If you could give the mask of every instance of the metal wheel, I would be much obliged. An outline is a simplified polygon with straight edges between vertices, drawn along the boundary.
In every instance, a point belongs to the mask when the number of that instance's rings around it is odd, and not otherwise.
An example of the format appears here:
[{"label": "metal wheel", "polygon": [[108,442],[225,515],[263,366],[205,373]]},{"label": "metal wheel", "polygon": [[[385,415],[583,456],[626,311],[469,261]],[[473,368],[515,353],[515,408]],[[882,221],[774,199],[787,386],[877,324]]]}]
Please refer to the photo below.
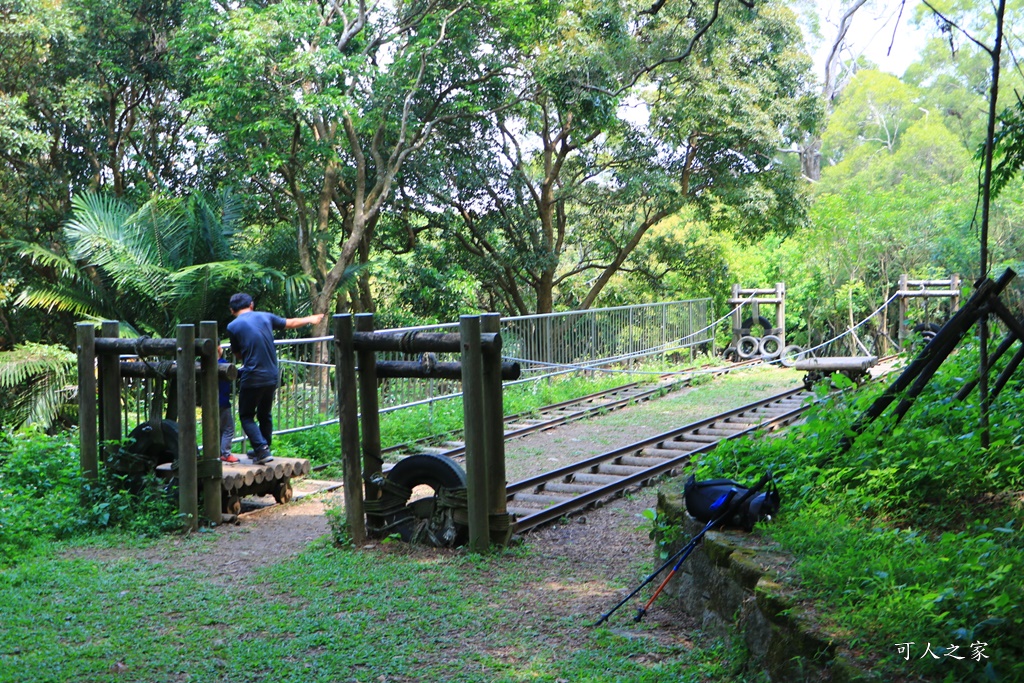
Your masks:
[{"label": "metal wheel", "polygon": [[[388,529],[399,534],[405,542],[424,542],[435,547],[447,547],[464,544],[469,532],[465,525],[455,521],[451,508],[443,508],[437,505],[439,490],[465,489],[467,485],[466,473],[456,462],[447,456],[431,454],[418,454],[402,459],[387,473],[386,478],[394,487],[385,486],[383,506],[391,508],[396,504],[405,506],[399,511],[391,514],[386,521]],[[430,486],[436,494],[410,502],[416,486]]]},{"label": "metal wheel", "polygon": [[272,493],[276,502],[279,504],[283,504],[289,502],[293,496],[293,490],[290,483],[290,480],[286,478],[279,482]]}]

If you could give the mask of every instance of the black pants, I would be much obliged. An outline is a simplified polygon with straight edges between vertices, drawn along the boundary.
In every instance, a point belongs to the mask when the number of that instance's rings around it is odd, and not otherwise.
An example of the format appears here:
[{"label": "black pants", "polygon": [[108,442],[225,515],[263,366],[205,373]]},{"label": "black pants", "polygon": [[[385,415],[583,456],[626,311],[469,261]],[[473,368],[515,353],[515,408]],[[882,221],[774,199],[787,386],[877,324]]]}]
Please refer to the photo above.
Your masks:
[{"label": "black pants", "polygon": [[260,451],[264,447],[269,448],[271,443],[273,427],[272,420],[272,409],[276,392],[276,385],[258,387],[240,387],[238,394],[238,412],[241,425],[254,451]]}]

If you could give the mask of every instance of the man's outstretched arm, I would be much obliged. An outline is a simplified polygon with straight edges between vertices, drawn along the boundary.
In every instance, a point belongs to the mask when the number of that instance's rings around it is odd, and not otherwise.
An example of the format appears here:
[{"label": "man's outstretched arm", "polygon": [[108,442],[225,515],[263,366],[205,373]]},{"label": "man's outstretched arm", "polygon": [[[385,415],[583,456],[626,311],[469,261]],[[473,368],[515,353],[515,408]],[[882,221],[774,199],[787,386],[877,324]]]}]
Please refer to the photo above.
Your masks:
[{"label": "man's outstretched arm", "polygon": [[315,314],[299,318],[287,318],[286,320],[285,329],[292,329],[306,325],[310,325],[318,323],[322,319],[324,314],[320,313],[321,314]]}]

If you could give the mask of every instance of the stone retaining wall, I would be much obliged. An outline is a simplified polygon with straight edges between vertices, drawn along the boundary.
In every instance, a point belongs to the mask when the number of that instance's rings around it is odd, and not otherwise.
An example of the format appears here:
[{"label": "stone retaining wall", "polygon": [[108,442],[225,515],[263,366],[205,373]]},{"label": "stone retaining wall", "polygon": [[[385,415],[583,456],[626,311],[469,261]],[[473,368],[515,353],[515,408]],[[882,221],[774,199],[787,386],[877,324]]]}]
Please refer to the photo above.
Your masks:
[{"label": "stone retaining wall", "polygon": [[[793,598],[783,573],[792,561],[757,532],[727,531],[710,531],[684,562],[660,599],[697,618],[705,633],[714,636],[740,635],[752,657],[776,683],[798,683],[804,681],[864,682],[878,680],[854,666],[843,652],[842,643],[817,625],[811,614]],[[657,518],[683,530],[682,536],[668,548],[673,554],[705,527],[686,514],[681,490],[677,487],[658,492]]]}]

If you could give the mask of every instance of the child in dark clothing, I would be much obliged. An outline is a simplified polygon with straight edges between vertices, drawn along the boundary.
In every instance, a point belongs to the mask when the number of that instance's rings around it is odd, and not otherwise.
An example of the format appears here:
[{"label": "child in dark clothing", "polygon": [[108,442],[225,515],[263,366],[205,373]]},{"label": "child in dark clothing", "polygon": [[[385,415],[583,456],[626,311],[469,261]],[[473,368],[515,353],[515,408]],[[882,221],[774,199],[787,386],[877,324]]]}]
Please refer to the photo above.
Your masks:
[{"label": "child in dark clothing", "polygon": [[[219,379],[220,434],[220,460],[227,463],[236,463],[240,460],[231,453],[232,443],[234,436],[234,416],[231,401],[232,388],[230,380]],[[219,363],[224,364],[229,363],[223,357],[223,349],[219,348]]]}]

